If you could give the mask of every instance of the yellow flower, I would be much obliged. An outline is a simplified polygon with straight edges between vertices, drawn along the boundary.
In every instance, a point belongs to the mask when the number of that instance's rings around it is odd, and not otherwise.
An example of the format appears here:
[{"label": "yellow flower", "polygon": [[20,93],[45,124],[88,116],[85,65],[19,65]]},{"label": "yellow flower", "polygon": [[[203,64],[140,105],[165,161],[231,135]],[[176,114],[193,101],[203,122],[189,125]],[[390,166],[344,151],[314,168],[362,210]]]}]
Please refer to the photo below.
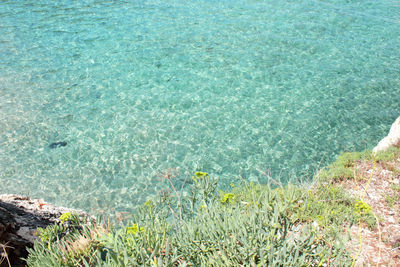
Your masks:
[{"label": "yellow flower", "polygon": [[127,232],[128,234],[132,234],[136,237],[139,232],[142,233],[145,231],[144,227],[140,227],[136,224],[132,224],[132,226],[128,227],[127,228]]},{"label": "yellow flower", "polygon": [[154,206],[153,201],[151,200],[147,200],[149,201],[146,201],[144,205],[149,208],[153,208]]},{"label": "yellow flower", "polygon": [[319,215],[317,215],[317,219],[321,225],[322,224],[323,224],[325,220],[325,218],[323,216]]},{"label": "yellow flower", "polygon": [[67,212],[63,214],[59,217],[59,219],[61,222],[62,223],[63,223],[69,220],[72,216],[71,212]]},{"label": "yellow flower", "polygon": [[208,176],[209,174],[205,172],[203,172],[197,171],[199,172],[195,172],[195,176],[192,176],[192,178],[197,185],[198,179],[200,179]]},{"label": "yellow flower", "polygon": [[355,213],[361,215],[370,213],[372,210],[372,208],[366,203],[360,200],[357,200],[355,204]]},{"label": "yellow flower", "polygon": [[197,171],[199,172],[195,172],[196,177],[198,178],[202,178],[208,176],[208,173],[204,172]]},{"label": "yellow flower", "polygon": [[235,195],[231,193],[228,193],[224,194],[221,200],[221,203],[232,203],[234,201]]}]

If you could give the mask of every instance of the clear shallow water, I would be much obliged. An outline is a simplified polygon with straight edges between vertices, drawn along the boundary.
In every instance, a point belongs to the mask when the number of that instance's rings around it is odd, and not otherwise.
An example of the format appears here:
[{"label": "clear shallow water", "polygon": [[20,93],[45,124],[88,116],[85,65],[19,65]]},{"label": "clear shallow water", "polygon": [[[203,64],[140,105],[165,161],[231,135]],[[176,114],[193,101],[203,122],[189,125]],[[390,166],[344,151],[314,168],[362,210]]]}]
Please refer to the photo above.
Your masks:
[{"label": "clear shallow water", "polygon": [[[0,192],[27,194],[60,204],[91,210],[107,209],[128,210],[162,188],[161,177],[170,172],[177,176],[173,181],[179,184],[194,171],[202,170],[219,177],[223,186],[242,179],[265,182],[268,178],[259,171],[270,173],[272,177],[310,176],[317,167],[332,161],[340,151],[372,148],[387,131],[400,111],[400,4],[396,1],[173,1],[78,1],[62,4],[52,1],[3,1],[0,5]],[[50,150],[49,143],[67,141],[67,146]]]}]

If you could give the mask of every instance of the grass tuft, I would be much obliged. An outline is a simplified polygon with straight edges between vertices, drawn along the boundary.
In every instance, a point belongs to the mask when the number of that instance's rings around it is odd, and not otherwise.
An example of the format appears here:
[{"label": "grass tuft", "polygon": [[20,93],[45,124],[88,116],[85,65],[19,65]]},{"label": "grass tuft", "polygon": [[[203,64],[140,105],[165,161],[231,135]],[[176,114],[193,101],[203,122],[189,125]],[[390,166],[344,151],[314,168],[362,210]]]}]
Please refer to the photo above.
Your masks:
[{"label": "grass tuft", "polygon": [[391,147],[385,151],[379,152],[374,156],[374,160],[377,162],[386,162],[395,160],[400,158],[400,148],[396,147]]},{"label": "grass tuft", "polygon": [[341,153],[338,157],[335,162],[324,168],[319,172],[318,177],[321,181],[337,182],[349,179],[353,179],[358,176],[359,172],[355,167],[356,162],[362,159],[372,159],[372,152],[367,150],[363,152],[349,152]]}]

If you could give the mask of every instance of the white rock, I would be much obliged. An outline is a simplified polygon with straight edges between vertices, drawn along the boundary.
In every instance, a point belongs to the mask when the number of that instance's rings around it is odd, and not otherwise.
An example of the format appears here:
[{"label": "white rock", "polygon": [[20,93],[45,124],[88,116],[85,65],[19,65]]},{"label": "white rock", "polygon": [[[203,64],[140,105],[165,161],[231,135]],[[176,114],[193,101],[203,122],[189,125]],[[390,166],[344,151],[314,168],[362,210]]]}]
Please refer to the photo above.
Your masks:
[{"label": "white rock", "polygon": [[373,153],[375,154],[380,151],[384,151],[391,147],[391,146],[400,147],[400,117],[398,117],[394,123],[392,125],[388,135],[379,142],[377,146],[373,149]]},{"label": "white rock", "polygon": [[394,225],[395,221],[395,220],[393,216],[391,216],[387,218],[387,220],[389,223],[393,223]]}]

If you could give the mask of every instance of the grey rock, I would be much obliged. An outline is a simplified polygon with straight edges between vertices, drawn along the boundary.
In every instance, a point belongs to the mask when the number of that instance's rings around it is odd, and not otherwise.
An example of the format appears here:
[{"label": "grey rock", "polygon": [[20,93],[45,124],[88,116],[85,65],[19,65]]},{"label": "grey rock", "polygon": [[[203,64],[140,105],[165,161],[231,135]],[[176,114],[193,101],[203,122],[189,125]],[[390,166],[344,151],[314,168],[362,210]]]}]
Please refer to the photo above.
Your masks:
[{"label": "grey rock", "polygon": [[[0,246],[0,259],[7,256],[11,266],[25,266],[25,261],[22,259],[28,256],[27,248],[33,248],[33,243],[37,240],[36,233],[39,227],[44,228],[59,221],[59,217],[64,213],[69,212],[74,212],[79,214],[82,216],[87,216],[83,211],[60,207],[55,206],[38,199],[31,199],[27,197],[15,195],[6,194],[4,195],[0,195]],[[10,266],[5,258],[0,265],[1,267],[6,266]]]}]

